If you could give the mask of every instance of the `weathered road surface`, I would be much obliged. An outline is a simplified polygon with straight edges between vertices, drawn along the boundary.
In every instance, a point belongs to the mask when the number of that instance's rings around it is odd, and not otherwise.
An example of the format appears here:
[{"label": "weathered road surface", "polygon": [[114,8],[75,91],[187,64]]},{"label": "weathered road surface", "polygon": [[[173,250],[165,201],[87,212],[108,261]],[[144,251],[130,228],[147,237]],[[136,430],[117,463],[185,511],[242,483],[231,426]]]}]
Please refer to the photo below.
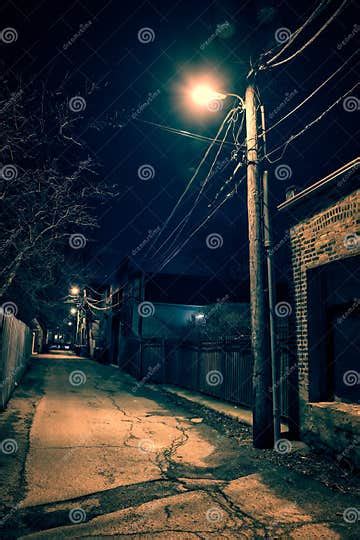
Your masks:
[{"label": "weathered road surface", "polygon": [[239,427],[235,438],[220,422],[161,392],[135,383],[133,379],[113,368],[70,356],[50,356],[36,358],[5,412],[0,415],[3,439],[13,440],[13,452],[0,452],[2,489],[4,495],[0,531],[0,538],[54,539],[71,538],[108,538],[204,539],[269,538],[320,539],[359,538],[359,521],[352,523],[350,508],[360,513],[360,500],[351,494],[329,489],[317,481],[286,468],[271,458],[272,452],[259,452],[250,447],[248,429]]}]

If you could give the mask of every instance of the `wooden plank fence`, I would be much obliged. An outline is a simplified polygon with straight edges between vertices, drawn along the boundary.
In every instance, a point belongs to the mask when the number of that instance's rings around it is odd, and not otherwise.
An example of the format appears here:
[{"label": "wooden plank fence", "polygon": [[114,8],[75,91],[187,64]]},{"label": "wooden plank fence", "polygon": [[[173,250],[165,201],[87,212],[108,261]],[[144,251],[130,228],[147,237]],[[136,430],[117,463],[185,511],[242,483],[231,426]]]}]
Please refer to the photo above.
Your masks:
[{"label": "wooden plank fence", "polygon": [[[121,367],[141,381],[170,384],[206,394],[217,398],[248,407],[252,407],[253,397],[252,375],[253,369],[253,361],[251,350],[250,336],[244,336],[237,339],[231,338],[221,340],[194,342],[159,339],[145,339],[127,338],[122,357]],[[288,415],[288,380],[290,356],[289,351],[289,335],[287,326],[282,326],[278,333],[277,355],[280,371],[280,378],[278,384],[280,388],[281,408],[281,414],[285,419]]]},{"label": "wooden plank fence", "polygon": [[0,408],[4,409],[16,384],[20,379],[30,358],[32,349],[32,333],[29,327],[19,320],[14,316],[6,316],[0,313]]}]

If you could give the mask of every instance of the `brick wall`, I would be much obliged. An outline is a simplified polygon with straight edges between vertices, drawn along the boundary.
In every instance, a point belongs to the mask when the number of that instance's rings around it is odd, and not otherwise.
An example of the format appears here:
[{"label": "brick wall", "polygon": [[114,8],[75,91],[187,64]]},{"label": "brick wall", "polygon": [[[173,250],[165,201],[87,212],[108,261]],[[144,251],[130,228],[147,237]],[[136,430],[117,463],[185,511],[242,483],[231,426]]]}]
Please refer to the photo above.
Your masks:
[{"label": "brick wall", "polygon": [[297,349],[299,381],[301,427],[303,432],[310,409],[307,405],[309,398],[309,372],[308,349],[307,274],[308,270],[334,261],[350,257],[360,253],[360,189],[352,193],[302,221],[292,227],[290,235],[292,252],[297,344]]}]

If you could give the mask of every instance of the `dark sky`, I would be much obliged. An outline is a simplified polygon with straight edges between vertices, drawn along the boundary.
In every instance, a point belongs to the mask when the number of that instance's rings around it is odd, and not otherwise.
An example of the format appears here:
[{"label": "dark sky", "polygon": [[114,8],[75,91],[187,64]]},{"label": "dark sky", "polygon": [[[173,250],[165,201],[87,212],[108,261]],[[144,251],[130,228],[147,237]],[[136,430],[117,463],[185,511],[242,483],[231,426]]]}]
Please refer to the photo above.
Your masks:
[{"label": "dark sky", "polygon": [[[251,58],[256,65],[259,54],[277,45],[275,37],[281,27],[294,32],[320,2],[301,2],[228,0],[210,2],[178,1],[125,2],[118,1],[50,1],[14,0],[2,4],[0,25],[16,29],[19,38],[13,43],[0,43],[6,70],[26,80],[45,81],[54,88],[62,83],[67,97],[82,96],[86,102],[83,136],[102,165],[101,174],[108,182],[119,184],[119,196],[114,204],[97,210],[101,226],[88,240],[85,257],[103,279],[110,275],[122,257],[137,249],[148,236],[148,231],[160,226],[180,195],[205,150],[208,143],[170,133],[144,122],[148,121],[213,137],[232,101],[228,100],[221,111],[198,110],[188,104],[186,91],[191,83],[206,76],[218,81],[220,87],[243,95]],[[303,53],[284,65],[258,74],[256,83],[267,111],[267,121],[270,126],[299,103],[355,52],[360,34],[354,26],[358,13],[357,2],[349,2],[343,12]],[[306,186],[358,155],[358,112],[347,112],[341,101],[327,116],[287,148],[282,158],[271,167],[271,197],[274,205],[282,201],[287,185]],[[247,270],[246,192],[243,184],[237,193],[191,240],[173,262],[175,270],[196,273],[196,268],[235,276]],[[358,79],[359,57],[355,57],[342,71],[301,109],[269,134],[268,147],[270,151],[306,125],[355,84]],[[207,206],[228,177],[234,163],[214,178],[177,242],[181,243],[211,210]],[[293,52],[316,32],[342,2],[333,0],[288,51]],[[205,173],[197,180],[167,230],[171,231],[190,207]],[[206,237],[212,232],[221,235],[223,242],[221,249],[211,250],[206,246]],[[292,171],[291,179],[283,180],[275,179],[274,170],[278,164],[286,164]],[[139,179],[138,170],[142,165],[152,165],[155,177],[147,180]],[[281,240],[286,226],[276,214],[274,220],[276,238]],[[284,268],[282,249],[277,254],[279,279]],[[142,43],[140,38],[145,27],[150,29],[151,42]],[[230,157],[230,145],[219,155],[220,162]],[[162,251],[154,260],[161,262]],[[228,192],[224,189],[217,201]],[[359,96],[358,89],[352,95]]]}]

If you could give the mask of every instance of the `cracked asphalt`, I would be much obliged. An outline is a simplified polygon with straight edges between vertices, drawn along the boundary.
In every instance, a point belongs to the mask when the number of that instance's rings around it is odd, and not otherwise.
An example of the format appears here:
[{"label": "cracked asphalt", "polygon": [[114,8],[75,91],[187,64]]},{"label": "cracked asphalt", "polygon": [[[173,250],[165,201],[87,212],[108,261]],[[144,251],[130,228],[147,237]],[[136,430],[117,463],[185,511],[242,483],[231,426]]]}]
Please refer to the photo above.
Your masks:
[{"label": "cracked asphalt", "polygon": [[114,368],[69,355],[52,354],[36,357],[5,411],[0,415],[1,439],[15,441],[14,452],[0,452],[0,476],[3,494],[0,521],[0,538],[156,538],[161,539],[232,538],[359,538],[359,519],[353,519],[354,509],[360,514],[360,501],[353,475],[347,489],[337,489],[312,476],[301,473],[272,451],[252,450],[250,429],[240,424],[228,426],[226,420],[147,385],[135,384],[132,378]]}]

